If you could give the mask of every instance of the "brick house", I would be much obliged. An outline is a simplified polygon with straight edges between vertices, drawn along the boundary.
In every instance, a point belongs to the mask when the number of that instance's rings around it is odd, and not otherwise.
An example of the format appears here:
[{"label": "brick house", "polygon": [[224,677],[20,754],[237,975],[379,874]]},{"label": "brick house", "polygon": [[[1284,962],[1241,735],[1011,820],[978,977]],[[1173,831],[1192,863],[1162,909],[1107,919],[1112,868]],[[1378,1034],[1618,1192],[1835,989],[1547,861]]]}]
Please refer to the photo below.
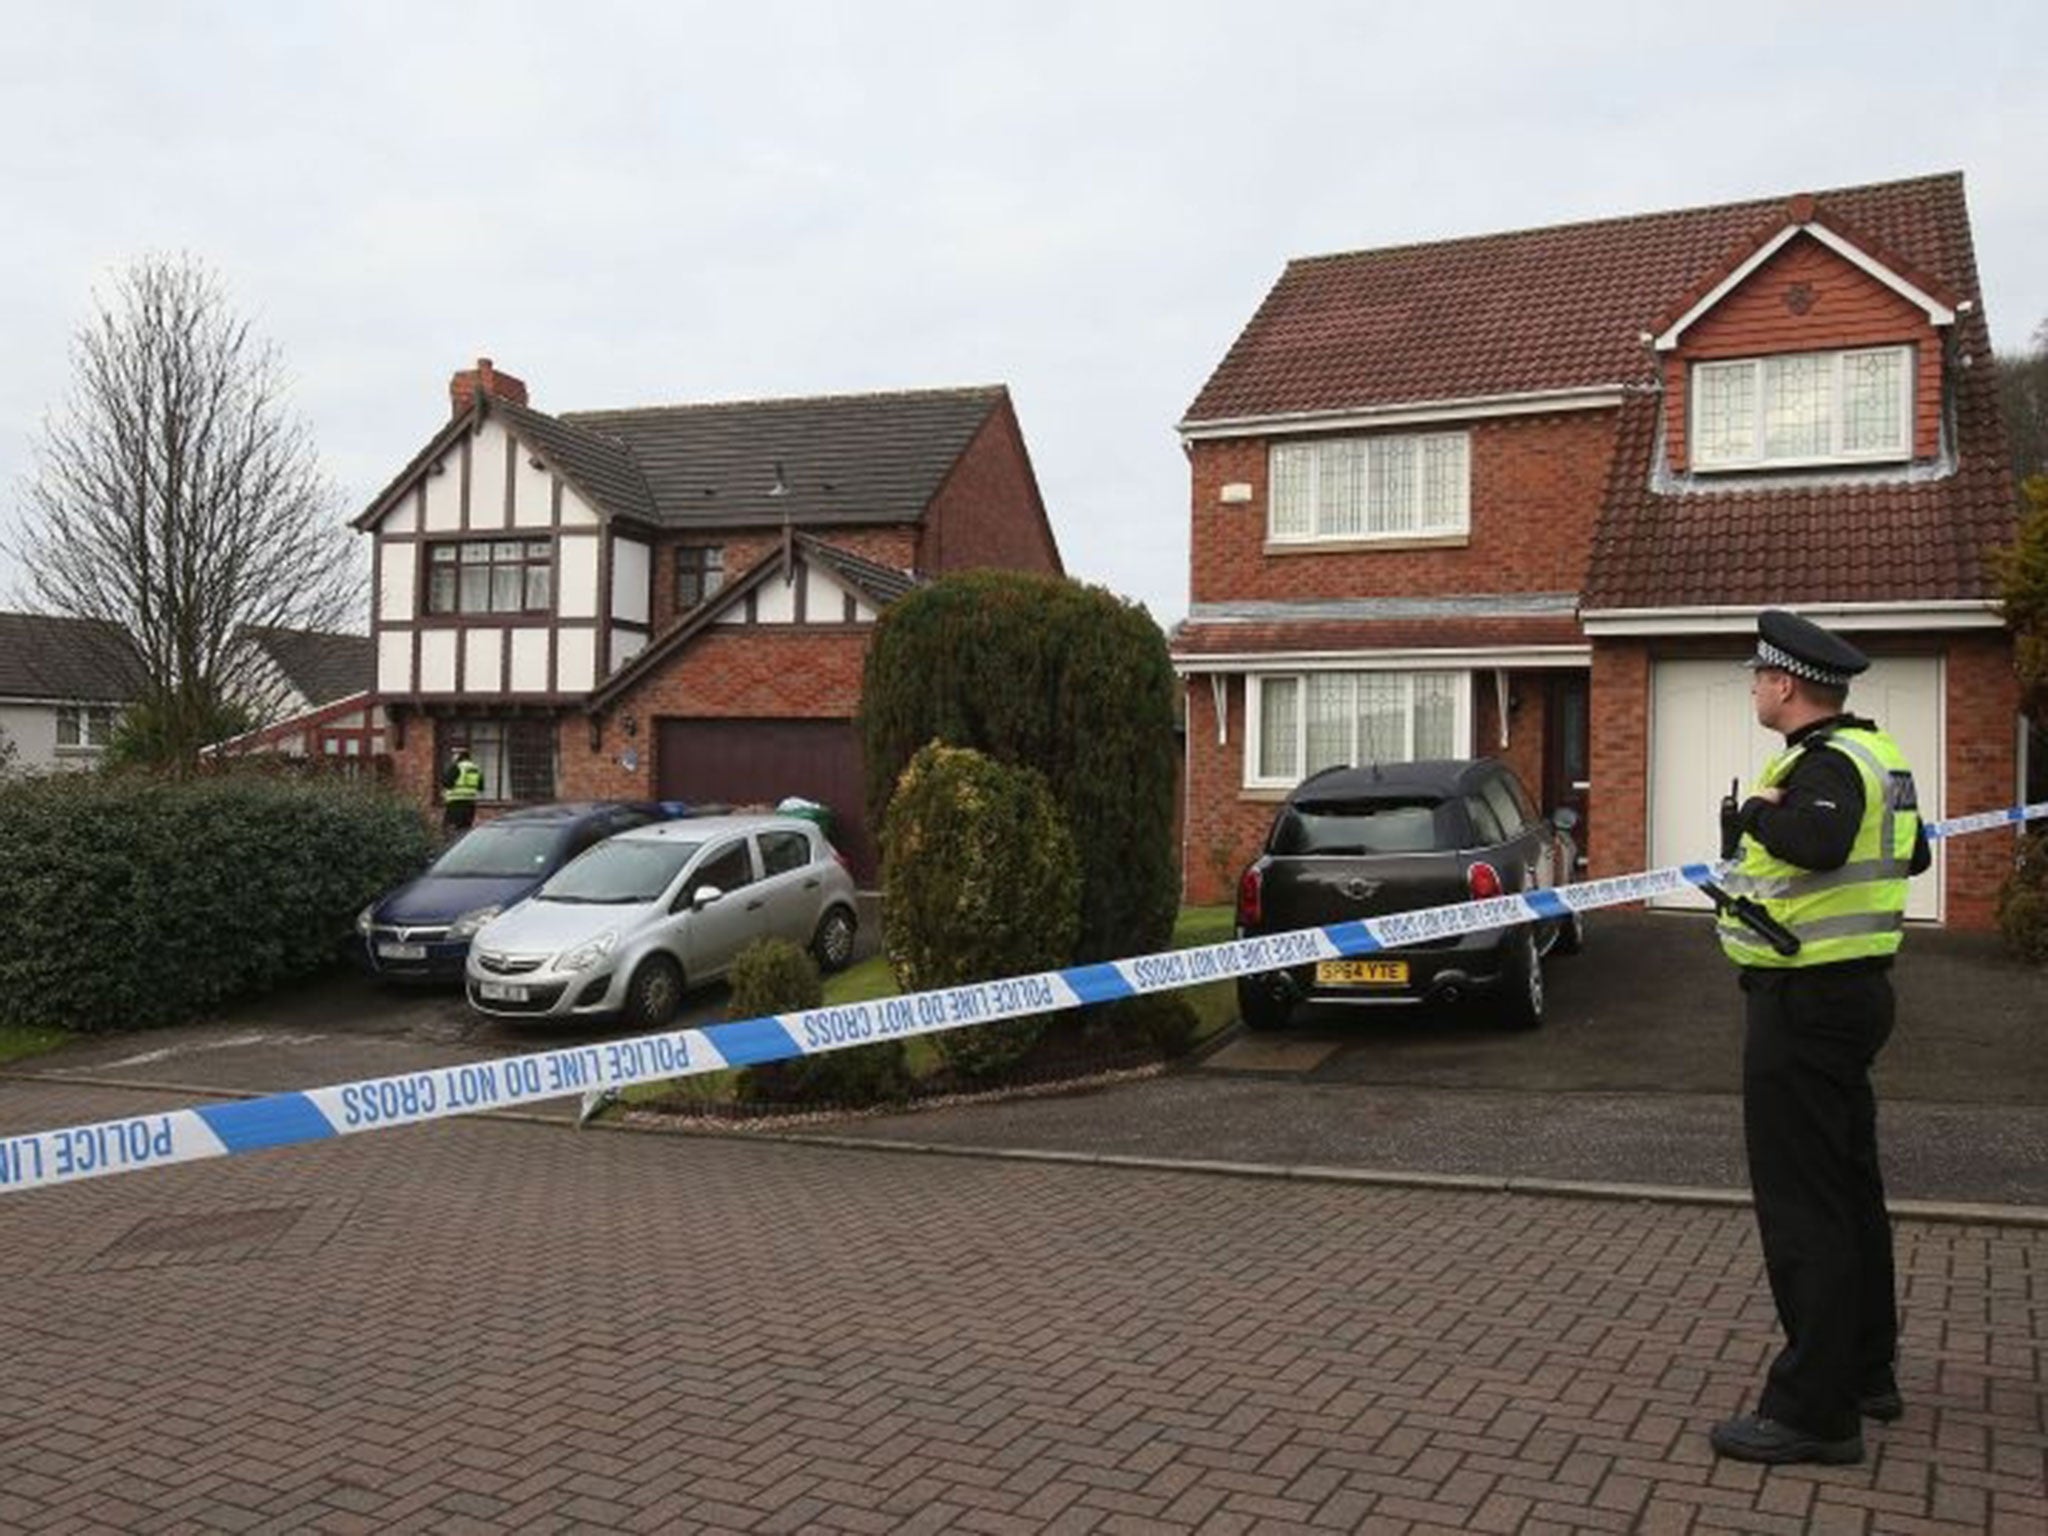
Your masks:
[{"label": "brick house", "polygon": [[[1291,262],[1179,423],[1192,471],[1191,609],[1171,644],[1189,692],[1184,868],[1191,901],[1223,901],[1289,786],[1328,762],[1492,753],[1510,760],[1543,807],[1578,810],[1594,876],[1712,855],[1717,801],[1733,776],[1748,782],[1778,743],[1753,723],[1742,668],[1759,607],[1789,606],[1848,635],[1875,659],[1850,701],[1893,731],[1917,768],[1923,806],[1943,815],[2011,803],[2019,782],[2017,692],[1988,557],[2017,521],[1961,176],[1952,175]],[[2013,844],[1997,832],[1940,851],[1936,877],[1916,881],[1910,916],[1985,926]]]},{"label": "brick house", "polygon": [[484,361],[451,379],[451,417],[354,523],[375,537],[372,637],[396,780],[429,803],[453,745],[467,744],[485,771],[484,805],[599,797],[759,803],[799,794],[833,809],[836,839],[863,878],[874,872],[854,725],[866,648],[878,612],[920,580],[983,565],[1058,572],[1063,568],[1009,393],[1003,386],[548,414],[530,407],[525,384]]}]

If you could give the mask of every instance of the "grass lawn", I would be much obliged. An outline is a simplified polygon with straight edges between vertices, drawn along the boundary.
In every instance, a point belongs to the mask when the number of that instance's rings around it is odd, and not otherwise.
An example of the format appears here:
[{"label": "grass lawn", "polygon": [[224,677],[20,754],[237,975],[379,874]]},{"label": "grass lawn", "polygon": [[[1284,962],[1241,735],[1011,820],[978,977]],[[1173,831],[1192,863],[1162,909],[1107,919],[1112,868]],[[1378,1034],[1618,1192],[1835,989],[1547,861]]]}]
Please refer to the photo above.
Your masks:
[{"label": "grass lawn", "polygon": [[[720,1072],[626,1088],[623,1097],[628,1104],[651,1102],[716,1104],[730,1102],[737,1072]],[[837,1006],[898,995],[899,990],[885,956],[879,953],[825,980],[824,1003]],[[1234,937],[1234,909],[1228,905],[1180,909],[1171,940],[1172,948],[1190,948],[1221,942]],[[1194,1043],[1204,1042],[1234,1022],[1237,1013],[1234,984],[1223,980],[1185,989],[1183,994],[1198,1015]],[[914,1036],[905,1042],[908,1067],[914,1077],[923,1077],[937,1068],[940,1059],[928,1036]]]},{"label": "grass lawn", "polygon": [[69,1032],[55,1027],[24,1025],[20,1026],[0,1026],[0,1065],[47,1053],[68,1042],[71,1037]]}]

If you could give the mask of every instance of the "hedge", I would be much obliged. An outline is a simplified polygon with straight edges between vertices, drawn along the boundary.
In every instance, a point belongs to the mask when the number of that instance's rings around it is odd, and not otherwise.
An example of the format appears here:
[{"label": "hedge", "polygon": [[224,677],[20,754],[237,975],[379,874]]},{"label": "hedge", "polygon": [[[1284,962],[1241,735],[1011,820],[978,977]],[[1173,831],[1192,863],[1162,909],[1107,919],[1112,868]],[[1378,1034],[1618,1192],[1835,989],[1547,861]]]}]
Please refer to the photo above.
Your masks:
[{"label": "hedge", "polygon": [[0,908],[0,1023],[101,1031],[188,1021],[232,1000],[263,992],[336,963],[362,905],[419,868],[434,851],[434,839],[416,809],[384,789],[336,780],[238,774],[173,781],[136,774],[48,775],[0,784],[0,869],[6,872]]},{"label": "hedge", "polygon": [[[913,757],[892,800],[883,830],[883,893],[886,952],[898,983],[909,992],[1063,967],[1069,963],[1079,924],[1080,877],[1073,840],[1042,776],[969,750],[932,743]],[[954,1070],[968,1080],[985,1079],[1011,1067],[1035,1046],[1047,1027],[1042,1015],[934,1033],[930,1042]]]},{"label": "hedge", "polygon": [[1164,637],[1144,609],[1100,589],[1062,578],[1007,571],[970,571],[949,576],[904,597],[884,612],[868,654],[860,719],[871,824],[881,825],[902,772],[916,752],[934,739],[1042,773],[1072,835],[1081,869],[1081,920],[1072,960],[1087,963],[1160,950],[1169,940],[1178,905],[1179,877],[1174,818],[1178,756],[1174,728],[1175,683]]}]

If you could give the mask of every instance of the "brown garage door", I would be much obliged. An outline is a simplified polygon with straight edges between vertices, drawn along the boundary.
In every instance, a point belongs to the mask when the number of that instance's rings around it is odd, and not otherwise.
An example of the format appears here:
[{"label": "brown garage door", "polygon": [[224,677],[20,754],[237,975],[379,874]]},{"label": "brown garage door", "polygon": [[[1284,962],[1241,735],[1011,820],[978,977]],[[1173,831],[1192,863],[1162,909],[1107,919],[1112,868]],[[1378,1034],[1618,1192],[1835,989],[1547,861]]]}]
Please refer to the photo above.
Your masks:
[{"label": "brown garage door", "polygon": [[878,875],[878,856],[865,824],[861,751],[852,722],[841,720],[718,719],[659,721],[657,779],[659,797],[690,802],[775,803],[792,794],[827,805],[833,813],[832,836],[863,887],[873,887]]}]

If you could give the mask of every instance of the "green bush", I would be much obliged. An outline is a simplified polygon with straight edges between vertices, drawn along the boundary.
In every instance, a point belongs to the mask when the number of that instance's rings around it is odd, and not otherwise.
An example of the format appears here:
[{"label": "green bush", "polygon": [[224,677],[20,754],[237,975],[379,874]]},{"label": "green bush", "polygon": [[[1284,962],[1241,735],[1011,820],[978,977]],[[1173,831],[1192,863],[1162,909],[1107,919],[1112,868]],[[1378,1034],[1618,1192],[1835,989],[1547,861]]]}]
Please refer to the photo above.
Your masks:
[{"label": "green bush", "polygon": [[737,954],[728,972],[729,996],[726,1013],[729,1020],[798,1012],[820,1007],[823,996],[822,979],[815,962],[808,952],[788,939],[765,937],[748,942]]},{"label": "green bush", "polygon": [[1113,1039],[1123,1046],[1147,1046],[1170,1058],[1185,1052],[1200,1027],[1200,1018],[1187,997],[1178,991],[1141,994],[1113,1002],[1102,1007],[1103,1023]]},{"label": "green bush", "polygon": [[109,774],[48,775],[0,785],[0,868],[6,871],[6,899],[0,902],[0,1023],[98,1031],[186,1021],[232,999],[259,993],[335,963],[362,905],[424,864],[435,844],[416,809],[383,789],[335,780],[235,773],[184,780]]},{"label": "green bush", "polygon": [[2021,837],[2014,870],[2002,886],[1997,901],[1996,915],[1999,929],[2009,950],[2035,965],[2048,963],[2048,832],[2035,831]]},{"label": "green bush", "polygon": [[1164,637],[1143,608],[1072,580],[1014,572],[972,571],[947,577],[892,604],[878,624],[866,665],[861,721],[871,824],[882,825],[900,776],[914,754],[934,739],[1042,773],[1075,841],[1081,869],[1080,926],[1071,959],[1084,964],[1165,949],[1177,908],[1179,877],[1173,830],[1178,761],[1173,722],[1175,685]]},{"label": "green bush", "polygon": [[[742,1072],[733,1087],[737,1101],[756,1104],[830,1103],[863,1104],[903,1097],[909,1082],[902,1041],[888,1041],[760,1065]],[[755,940],[742,949],[729,972],[730,995],[726,1011],[728,1020],[801,1012],[822,1005],[822,979],[810,952],[787,940],[773,937]]]},{"label": "green bush", "polygon": [[[883,823],[883,897],[887,920],[886,948],[891,967],[904,991],[918,991],[1057,968],[1069,963],[1079,924],[1080,878],[1074,842],[1042,776],[1029,769],[1009,766],[974,751],[932,743],[917,753],[906,768]],[[965,1078],[986,1078],[1027,1055],[1046,1029],[1043,1016],[1024,1018],[934,1033],[932,1043],[951,1067]]]}]

